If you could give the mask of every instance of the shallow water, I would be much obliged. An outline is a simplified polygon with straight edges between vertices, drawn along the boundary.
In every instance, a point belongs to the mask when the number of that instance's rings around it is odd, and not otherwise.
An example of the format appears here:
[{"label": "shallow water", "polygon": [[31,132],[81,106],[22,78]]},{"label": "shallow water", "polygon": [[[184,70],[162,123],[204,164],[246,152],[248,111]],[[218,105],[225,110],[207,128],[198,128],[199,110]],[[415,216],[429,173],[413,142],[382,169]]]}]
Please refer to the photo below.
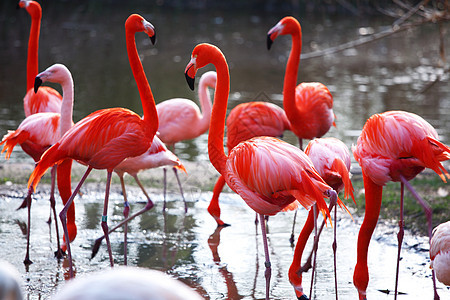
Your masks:
[{"label": "shallow water", "polygon": [[[155,206],[151,211],[132,221],[129,227],[129,265],[161,270],[181,280],[195,289],[207,299],[263,299],[265,290],[264,269],[264,253],[259,227],[255,228],[255,215],[236,194],[224,193],[221,198],[223,220],[232,225],[217,231],[215,223],[206,210],[211,196],[210,192],[186,192],[189,211],[185,214],[179,194],[169,194],[167,213],[162,213],[162,195],[155,190],[150,190]],[[22,199],[14,189],[5,191],[0,202],[0,258],[14,264],[22,274],[27,299],[47,299],[65,284],[67,271],[64,267],[65,261],[60,262],[52,256],[55,249],[55,230],[46,223],[49,210],[45,185],[41,185],[32,206],[31,249],[31,258],[34,263],[26,270],[22,262],[25,254],[26,210],[14,210]],[[76,276],[81,277],[98,270],[110,268],[105,243],[95,258],[90,259],[91,249],[95,239],[102,235],[100,226],[103,198],[102,183],[92,183],[83,188],[84,196],[76,198],[78,235],[72,245]],[[398,299],[431,299],[433,291],[429,264],[427,239],[406,232],[402,253],[399,291],[405,293]],[[369,251],[369,266],[371,277],[368,290],[368,299],[393,299],[393,295],[387,295],[377,290],[393,290],[395,277],[396,239],[396,224],[381,224],[377,226]],[[271,299],[294,299],[295,295],[287,277],[287,272],[291,263],[293,252],[289,242],[293,212],[288,212],[269,218],[268,233],[270,257],[272,262]],[[353,299],[357,297],[352,281],[353,269],[356,259],[356,237],[361,220],[356,218],[354,223],[349,216],[340,211],[338,217],[338,291],[341,299]],[[333,231],[329,227],[324,229],[319,246],[317,274],[313,288],[313,299],[329,299],[334,297],[334,288],[331,245]],[[123,200],[118,186],[113,185],[109,213],[109,225],[118,222],[121,218]],[[123,235],[115,232],[111,237],[114,258],[117,265],[123,264]],[[129,187],[129,197],[140,201],[132,204],[132,211],[140,209],[145,203],[143,194],[136,187]],[[440,299],[450,299],[450,290],[439,283]],[[311,270],[304,275],[303,286],[309,295]],[[298,224],[303,224],[307,211],[299,209]],[[57,212],[62,208],[57,203]],[[301,227],[297,225],[297,235]],[[310,240],[307,249],[312,247]]]}]

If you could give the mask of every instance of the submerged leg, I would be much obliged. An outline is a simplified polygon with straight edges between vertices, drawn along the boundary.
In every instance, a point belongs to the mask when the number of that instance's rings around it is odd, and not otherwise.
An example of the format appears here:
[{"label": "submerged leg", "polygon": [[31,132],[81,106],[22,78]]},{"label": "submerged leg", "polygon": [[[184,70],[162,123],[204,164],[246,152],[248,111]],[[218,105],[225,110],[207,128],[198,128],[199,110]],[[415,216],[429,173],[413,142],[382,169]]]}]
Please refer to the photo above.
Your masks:
[{"label": "submerged leg", "polygon": [[296,209],[294,214],[293,221],[292,230],[291,235],[289,240],[291,244],[291,246],[294,246],[294,233],[296,221],[297,213],[298,210]]},{"label": "submerged leg", "polygon": [[26,253],[24,261],[24,264],[27,266],[33,263],[29,258],[29,254],[30,250],[29,251],[30,245],[30,237],[31,217],[31,207],[32,199],[33,187],[31,186],[28,191],[28,193],[23,203],[24,203],[28,210],[27,227],[27,240]]},{"label": "submerged leg", "polygon": [[[62,210],[59,215],[65,236],[69,237],[69,235],[67,225],[67,212],[74,199],[74,198],[80,189],[82,185],[91,171],[92,171],[92,167],[88,167],[88,168],[77,186],[69,199]],[[70,239],[68,238],[66,242],[68,255],[69,265],[69,274],[70,278],[74,278],[73,264],[71,252],[70,241]]]},{"label": "submerged leg", "polygon": [[313,207],[314,217],[314,234],[315,232],[314,239],[314,244],[313,249],[314,255],[312,271],[311,278],[310,293],[310,297],[312,297],[312,293],[314,282],[314,278],[316,266],[316,262],[318,245],[318,240],[317,221],[318,213],[316,204],[315,203]]},{"label": "submerged leg", "polygon": [[[53,214],[55,221],[56,238],[57,242],[57,249],[55,252],[55,257],[59,259],[63,258],[64,254],[63,250],[61,248],[60,244],[59,231],[56,213],[56,209],[55,207],[56,203],[54,195],[56,178],[56,171],[57,167],[58,166],[54,165],[51,170],[51,181],[50,202],[51,212],[53,212]],[[49,220],[50,222],[47,223],[51,224],[51,217],[50,215]]]},{"label": "submerged leg", "polygon": [[164,202],[163,207],[163,211],[165,211],[167,207],[166,204],[166,182],[167,172],[166,168],[163,168],[163,187],[164,185],[163,192]]}]

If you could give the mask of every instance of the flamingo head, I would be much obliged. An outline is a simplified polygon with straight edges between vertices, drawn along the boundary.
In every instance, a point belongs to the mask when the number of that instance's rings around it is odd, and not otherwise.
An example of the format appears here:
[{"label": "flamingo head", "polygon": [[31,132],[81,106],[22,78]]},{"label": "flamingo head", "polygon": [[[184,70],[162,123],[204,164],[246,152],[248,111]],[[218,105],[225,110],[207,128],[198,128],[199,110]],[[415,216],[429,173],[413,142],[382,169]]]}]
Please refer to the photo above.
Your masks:
[{"label": "flamingo head", "polygon": [[47,81],[61,84],[66,81],[68,80],[72,80],[72,78],[70,72],[66,66],[61,64],[54,64],[48,68],[44,71],[38,74],[35,79],[34,90],[36,94],[39,88],[42,84],[43,83]]},{"label": "flamingo head", "polygon": [[155,44],[156,40],[156,35],[154,26],[149,22],[147,21],[141,16],[137,14],[131,14],[126,21],[125,26],[127,30],[131,30],[135,32],[144,32],[149,36],[152,43],[153,44]]},{"label": "flamingo head", "polygon": [[194,85],[195,77],[197,70],[216,60],[217,56],[223,55],[221,51],[215,46],[207,43],[203,43],[196,46],[192,52],[191,59],[187,65],[185,71],[185,76],[188,84],[193,91],[194,89]]},{"label": "flamingo head", "polygon": [[41,7],[39,3],[35,1],[25,0],[20,0],[18,4],[17,5],[17,9],[24,8],[26,9],[28,13],[33,17],[31,18],[38,18],[40,19],[42,15],[42,11]]},{"label": "flamingo head", "polygon": [[280,35],[292,34],[297,32],[301,32],[301,28],[299,22],[293,17],[288,16],[282,19],[273,27],[268,31],[267,40],[267,48],[270,50],[272,44],[275,39]]}]

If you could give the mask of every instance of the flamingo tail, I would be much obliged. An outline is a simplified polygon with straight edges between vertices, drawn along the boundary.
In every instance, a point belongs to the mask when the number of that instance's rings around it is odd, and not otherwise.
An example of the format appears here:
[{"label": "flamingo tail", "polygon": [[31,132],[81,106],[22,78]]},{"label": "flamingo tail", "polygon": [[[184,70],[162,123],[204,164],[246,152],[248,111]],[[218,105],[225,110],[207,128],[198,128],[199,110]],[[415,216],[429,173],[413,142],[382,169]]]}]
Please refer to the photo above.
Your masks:
[{"label": "flamingo tail", "polygon": [[40,180],[47,170],[49,168],[55,164],[59,163],[63,159],[65,158],[63,154],[59,149],[59,143],[58,143],[48,149],[42,156],[40,160],[37,164],[33,172],[30,176],[28,183],[28,189],[31,185],[35,191]]},{"label": "flamingo tail", "polygon": [[3,148],[1,152],[2,153],[6,151],[5,158],[5,159],[9,159],[14,148],[17,144],[21,144],[29,138],[29,133],[21,131],[17,133],[15,132],[17,131],[9,131],[3,138],[1,142],[0,141],[0,145],[3,145]]}]

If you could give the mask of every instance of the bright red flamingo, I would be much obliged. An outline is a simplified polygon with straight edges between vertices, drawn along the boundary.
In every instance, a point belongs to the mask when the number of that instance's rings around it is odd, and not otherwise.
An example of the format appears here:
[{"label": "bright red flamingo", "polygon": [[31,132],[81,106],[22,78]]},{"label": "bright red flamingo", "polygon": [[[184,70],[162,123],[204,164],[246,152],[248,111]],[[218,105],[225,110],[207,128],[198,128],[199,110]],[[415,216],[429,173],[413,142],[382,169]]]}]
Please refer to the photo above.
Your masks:
[{"label": "bright red flamingo", "polygon": [[[291,35],[292,41],[292,45],[291,50],[286,67],[283,90],[283,104],[287,117],[291,124],[291,129],[299,140],[299,147],[303,150],[303,139],[311,139],[322,136],[327,133],[330,128],[334,123],[335,116],[332,109],[333,105],[333,98],[327,87],[321,83],[315,82],[305,82],[296,86],[302,43],[302,36],[301,27],[298,21],[293,17],[285,17],[268,31],[267,42],[267,46],[269,51],[274,40],[281,35]],[[294,239],[294,229],[297,212],[295,212],[292,232],[290,240],[293,245]]]},{"label": "bright red flamingo", "polygon": [[431,267],[434,271],[437,279],[445,285],[450,286],[450,221],[448,221],[439,225],[433,230],[433,234],[432,238],[430,242],[430,249]]},{"label": "bright red flamingo", "polygon": [[[395,292],[395,299],[397,294],[399,259],[404,232],[403,209],[403,198],[404,186],[406,186],[424,209],[428,222],[429,237],[431,238],[432,220],[432,212],[430,207],[417,193],[412,187],[409,181],[426,168],[430,168],[438,174],[445,183],[445,176],[450,177],[441,162],[450,159],[450,148],[439,141],[436,131],[431,125],[418,115],[402,111],[389,111],[384,113],[374,115],[368,119],[357,142],[357,145],[352,148],[354,156],[361,166],[363,175],[365,194],[365,216],[359,232],[357,246],[357,262],[354,272],[353,280],[359,294],[359,299],[366,299],[366,291],[369,279],[367,260],[369,243],[378,220],[382,199],[383,186],[390,181],[401,182],[400,217],[398,239],[398,253]],[[435,288],[435,300],[439,298]],[[434,273],[432,271],[433,282],[435,285]]]},{"label": "bright red flamingo", "polygon": [[[203,74],[200,79],[198,95],[201,107],[201,110],[192,100],[181,98],[175,98],[163,101],[156,106],[158,114],[159,120],[158,136],[173,152],[175,149],[175,144],[183,140],[188,140],[196,138],[204,133],[208,130],[211,116],[211,100],[208,88],[214,89],[216,84],[216,74],[213,70]],[[177,169],[173,168],[176,177],[179,185],[181,186],[177,173]],[[182,192],[185,208],[187,212],[187,205]],[[164,169],[164,178],[166,178],[166,169]],[[166,208],[166,203],[164,200],[164,211]]]},{"label": "bright red flamingo", "polygon": [[192,53],[191,59],[186,68],[185,73],[189,85],[193,90],[196,71],[211,62],[215,67],[217,72],[217,82],[208,140],[208,153],[211,162],[219,173],[224,177],[225,181],[232,190],[240,195],[249,206],[259,214],[266,259],[266,300],[269,296],[271,271],[265,225],[264,215],[274,215],[278,212],[297,208],[299,203],[308,209],[317,202],[318,209],[326,216],[330,216],[323,197],[332,197],[336,201],[337,196],[333,189],[325,183],[314,168],[310,159],[298,148],[272,137],[258,137],[242,142],[233,148],[227,157],[224,151],[223,143],[226,111],[230,87],[228,65],[221,51],[215,46],[208,44],[200,44],[195,47]]},{"label": "bright red flamingo", "polygon": [[[144,187],[140,181],[137,175],[140,171],[159,167],[170,166],[186,172],[186,169],[177,156],[174,155],[156,135],[149,149],[143,154],[139,156],[128,158],[115,167],[114,170],[118,175],[120,179],[124,198],[124,209],[123,214],[125,218],[124,220],[109,230],[109,234],[123,225],[124,227],[124,265],[127,265],[127,240],[128,222],[138,216],[151,209],[154,205]],[[129,204],[127,199],[127,195],[125,187],[124,178],[125,173],[130,174],[135,180],[143,192],[147,199],[147,205],[142,209],[131,216],[129,216]],[[93,258],[99,250],[100,244],[104,237],[104,236],[97,239],[93,247],[91,259]],[[164,177],[164,199],[166,194],[166,177]],[[181,185],[179,187],[182,193]]]},{"label": "bright red flamingo", "polygon": [[24,106],[25,116],[27,117],[34,113],[43,112],[60,112],[62,100],[61,95],[54,89],[50,87],[42,87],[36,94],[33,90],[34,81],[39,69],[38,66],[38,58],[39,40],[42,11],[40,4],[36,1],[24,0],[20,0],[17,7],[25,8],[31,17],[31,26],[28,47],[27,72],[27,92],[24,98]]},{"label": "bright red flamingo", "polygon": [[[290,129],[290,124],[283,109],[276,105],[271,103],[255,101],[257,102],[242,103],[233,108],[227,118],[226,124],[227,128],[227,144],[228,152],[238,144],[243,141],[259,136],[269,136],[278,137],[282,136],[284,131]],[[213,195],[207,210],[216,221],[218,226],[228,226],[220,218],[221,213],[219,203],[219,196],[225,184],[224,176],[219,176],[213,190]]]},{"label": "bright red flamingo", "polygon": [[[324,180],[329,185],[338,193],[345,188],[344,198],[352,197],[354,201],[353,188],[350,178],[349,172],[351,164],[350,153],[346,145],[341,141],[335,138],[320,138],[311,140],[306,147],[305,152],[310,158],[319,174]],[[302,283],[302,273],[307,271],[311,266],[311,262],[312,254],[316,252],[318,240],[324,225],[324,221],[320,228],[314,243],[313,251],[308,258],[304,266],[301,266],[301,258],[308,239],[312,232],[317,215],[315,217],[312,209],[311,210],[299,236],[295,250],[294,261],[289,271],[290,282],[294,285],[298,299],[308,299],[303,292]],[[335,219],[333,248],[334,258],[335,283],[336,295],[336,299],[337,297],[336,244],[336,208],[335,210],[334,221]],[[312,292],[314,273],[314,267],[311,281],[310,296]],[[338,204],[347,211],[345,206],[339,199]],[[331,202],[329,209],[331,211],[333,207]]]},{"label": "bright red flamingo", "polygon": [[[37,163],[41,156],[51,145],[55,144],[68,129],[72,127],[73,93],[73,80],[69,70],[63,65],[59,64],[55,64],[36,76],[36,92],[43,82],[49,81],[61,84],[63,90],[62,113],[48,112],[36,113],[26,117],[15,131],[10,131],[5,135],[0,143],[3,147],[2,152],[6,151],[6,159],[9,159],[14,147],[19,143],[26,154],[31,156]],[[70,180],[71,162],[69,161],[61,165],[58,169],[58,186],[63,202],[67,200],[71,193]],[[27,247],[24,263],[30,264],[33,262],[29,258],[30,230],[31,214],[31,196],[34,189],[30,188],[22,206],[28,208]],[[55,202],[54,195],[54,181],[56,168],[52,168],[52,184],[50,202],[56,220]],[[55,222],[57,239],[57,257],[62,258],[61,248],[59,244],[59,234],[57,222]],[[70,237],[74,239],[76,235],[76,226],[73,224]],[[70,207],[70,221],[74,220],[74,207]]]},{"label": "bright red flamingo", "polygon": [[[107,180],[103,213],[101,223],[106,239],[111,266],[113,266],[113,260],[108,233],[107,216],[110,183],[113,170],[126,158],[139,156],[149,149],[158,127],[158,118],[152,93],[136,48],[135,37],[135,32],[145,32],[154,44],[155,38],[154,26],[138,15],[133,13],[126,21],[125,25],[127,50],[131,68],[138,87],[143,108],[143,118],[126,108],[115,108],[99,110],[84,118],[75,125],[63,136],[59,142],[50,148],[44,153],[27,183],[35,188],[43,174],[49,167],[66,159],[76,159],[89,167],[61,212],[60,216],[65,235],[67,236],[66,213],[76,194],[93,168],[107,170]],[[73,268],[70,243],[66,243],[70,267],[70,277],[73,277]]]}]

